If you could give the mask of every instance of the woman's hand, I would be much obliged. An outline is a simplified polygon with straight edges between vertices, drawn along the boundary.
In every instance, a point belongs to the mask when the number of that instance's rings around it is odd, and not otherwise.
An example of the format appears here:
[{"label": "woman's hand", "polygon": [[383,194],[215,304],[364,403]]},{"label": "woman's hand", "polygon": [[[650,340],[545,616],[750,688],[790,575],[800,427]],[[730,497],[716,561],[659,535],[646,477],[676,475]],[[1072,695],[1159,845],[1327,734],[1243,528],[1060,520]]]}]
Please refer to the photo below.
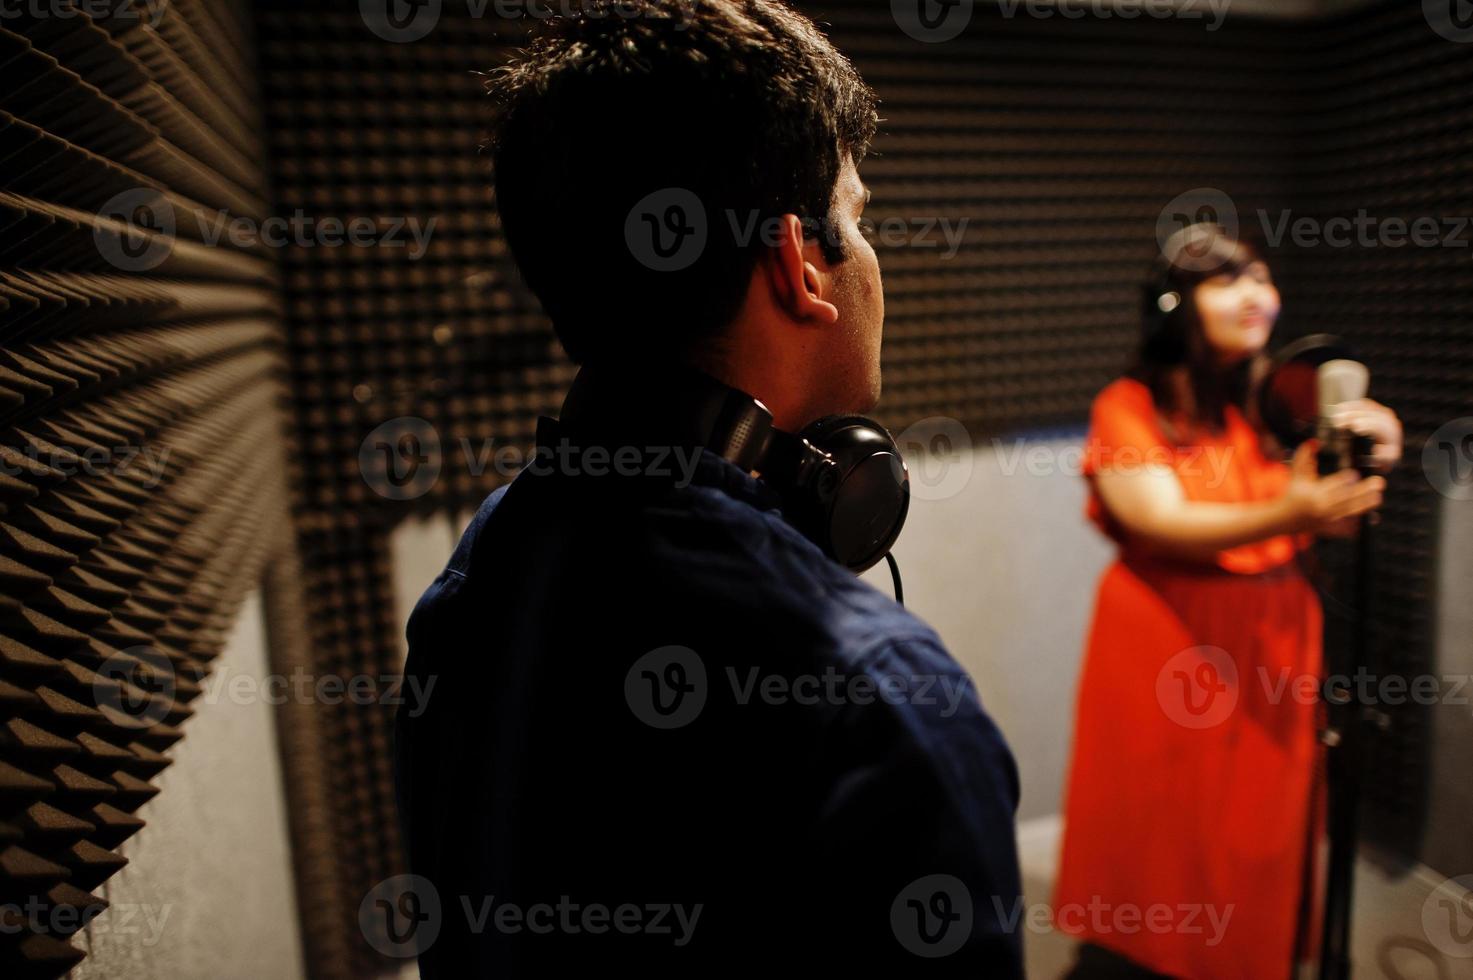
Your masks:
[{"label": "woman's hand", "polygon": [[1333,424],[1374,440],[1373,461],[1376,469],[1382,472],[1389,472],[1401,458],[1403,447],[1403,432],[1400,420],[1390,408],[1367,398],[1341,403],[1330,419]]},{"label": "woman's hand", "polygon": [[1284,503],[1288,510],[1291,529],[1296,532],[1307,532],[1322,536],[1345,537],[1353,534],[1360,516],[1381,506],[1386,483],[1382,476],[1373,476],[1362,479],[1356,470],[1348,469],[1320,478],[1317,469],[1318,442],[1309,439],[1296,449],[1291,465],[1291,479],[1284,495]]}]

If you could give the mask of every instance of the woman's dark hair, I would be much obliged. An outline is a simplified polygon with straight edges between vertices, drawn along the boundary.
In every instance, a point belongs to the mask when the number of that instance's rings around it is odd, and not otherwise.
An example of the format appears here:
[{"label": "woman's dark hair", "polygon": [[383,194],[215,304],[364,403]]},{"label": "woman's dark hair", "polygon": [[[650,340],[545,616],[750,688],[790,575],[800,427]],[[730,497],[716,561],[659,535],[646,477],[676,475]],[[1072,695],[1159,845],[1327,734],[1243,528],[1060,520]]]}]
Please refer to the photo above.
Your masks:
[{"label": "woman's dark hair", "polygon": [[[1261,259],[1257,251],[1215,224],[1203,223],[1180,229],[1166,242],[1142,288],[1142,337],[1136,358],[1125,374],[1147,385],[1169,436],[1181,443],[1189,437],[1189,432],[1177,432],[1171,422],[1172,416],[1184,417],[1189,428],[1219,431],[1226,425],[1225,409],[1232,404],[1251,419],[1254,415],[1248,403],[1258,358],[1249,358],[1223,369],[1204,332],[1194,298],[1197,285],[1221,275],[1237,276]],[[1192,405],[1179,404],[1178,393],[1170,381],[1174,368],[1185,366],[1192,394]]]},{"label": "woman's dark hair", "polygon": [[834,189],[846,156],[858,166],[878,128],[877,98],[851,65],[809,20],[778,0],[581,0],[577,14],[550,19],[526,49],[486,78],[493,105],[488,142],[496,202],[506,238],[524,281],[539,299],[570,359],[685,355],[705,348],[732,320],[746,295],[768,222],[795,213],[831,263],[846,257],[831,223]]}]

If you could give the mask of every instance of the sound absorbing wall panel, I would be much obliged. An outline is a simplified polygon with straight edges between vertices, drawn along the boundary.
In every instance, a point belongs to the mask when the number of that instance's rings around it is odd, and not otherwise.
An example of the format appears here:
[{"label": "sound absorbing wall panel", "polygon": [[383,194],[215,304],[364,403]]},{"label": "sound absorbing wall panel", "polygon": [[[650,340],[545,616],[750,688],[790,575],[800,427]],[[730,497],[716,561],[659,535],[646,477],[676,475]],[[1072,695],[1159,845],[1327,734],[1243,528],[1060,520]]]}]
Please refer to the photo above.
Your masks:
[{"label": "sound absorbing wall panel", "polygon": [[[522,288],[506,259],[477,147],[482,130],[483,87],[472,71],[497,65],[522,32],[492,32],[494,23],[456,15],[451,4],[433,37],[414,43],[392,44],[375,35],[352,6],[271,1],[256,5],[276,213],[375,223],[374,241],[361,246],[286,250],[282,270],[292,406],[300,452],[291,462],[302,581],[312,614],[303,624],[313,673],[375,678],[397,675],[404,625],[396,621],[387,533],[404,515],[476,503],[499,482],[492,466],[458,465],[487,451],[529,443],[537,413],[555,414],[572,373],[534,299]],[[374,885],[404,870],[389,764],[392,704],[315,705],[328,803],[312,837],[297,846],[321,856],[336,901],[319,909],[350,955],[309,950],[309,971],[317,977],[364,976],[386,965],[365,940],[359,907]],[[404,480],[394,477],[406,439],[414,459]],[[419,254],[410,227],[426,236]]]},{"label": "sound absorbing wall panel", "polygon": [[[1470,507],[1455,480],[1424,460],[1424,446],[1440,461],[1435,435],[1462,418],[1473,432],[1473,171],[1473,112],[1466,99],[1473,75],[1473,31],[1460,44],[1437,34],[1425,13],[1434,6],[1385,1],[1317,25],[1305,48],[1299,82],[1313,112],[1304,114],[1295,159],[1293,217],[1323,228],[1329,219],[1358,220],[1369,230],[1292,249],[1285,319],[1293,334],[1328,332],[1345,337],[1373,369],[1371,396],[1394,407],[1405,423],[1406,450],[1401,466],[1392,474],[1381,525],[1377,529],[1370,641],[1373,673],[1380,684],[1389,676],[1438,679],[1438,704],[1390,693],[1375,705],[1385,730],[1374,738],[1366,780],[1365,832],[1394,864],[1420,860],[1452,877],[1469,871],[1446,858],[1467,851],[1467,813],[1457,818],[1462,840],[1425,840],[1433,753],[1466,759],[1468,745],[1436,744],[1434,712],[1466,712],[1455,678],[1437,672],[1434,639],[1438,522],[1440,507]],[[1328,549],[1333,576],[1326,606],[1330,651],[1348,649],[1351,624],[1345,602],[1350,586],[1349,549]],[[1433,222],[1434,233],[1417,245],[1394,223]],[[1442,595],[1441,602],[1467,602],[1466,582],[1462,595]],[[1331,669],[1347,669],[1337,657]]]},{"label": "sound absorbing wall panel", "polygon": [[105,881],[125,863],[119,846],[142,827],[156,775],[166,768],[237,609],[274,549],[286,544],[279,290],[272,256],[260,243],[209,242],[209,230],[234,217],[259,220],[267,210],[249,28],[242,4],[176,0],[168,4],[8,4],[0,30],[0,323],[0,889],[0,972],[9,977],[58,977],[83,957],[89,921],[108,907]]}]

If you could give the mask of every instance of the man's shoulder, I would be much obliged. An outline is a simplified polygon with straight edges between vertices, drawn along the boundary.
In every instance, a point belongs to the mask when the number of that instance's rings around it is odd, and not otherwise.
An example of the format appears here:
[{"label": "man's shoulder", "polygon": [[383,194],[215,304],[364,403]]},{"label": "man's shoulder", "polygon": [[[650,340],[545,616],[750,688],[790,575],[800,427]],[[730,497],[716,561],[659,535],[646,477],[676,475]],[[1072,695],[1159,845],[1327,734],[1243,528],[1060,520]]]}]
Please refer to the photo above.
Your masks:
[{"label": "man's shoulder", "polygon": [[939,649],[940,640],[929,626],[881,591],[832,560],[783,518],[780,509],[758,506],[714,484],[694,483],[662,493],[626,499],[617,509],[603,510],[593,494],[559,494],[553,507],[544,506],[552,496],[550,484],[521,477],[486,496],[466,528],[447,568],[464,577],[471,574],[477,552],[495,552],[515,538],[519,547],[504,559],[529,565],[608,567],[610,589],[634,589],[651,596],[676,596],[727,616],[799,621],[830,636],[851,652],[867,649],[886,637],[912,636]]},{"label": "man's shoulder", "polygon": [[447,569],[463,576],[468,574],[473,551],[487,524],[513,485],[509,483],[496,488],[485,497],[463,531],[447,565]]},{"label": "man's shoulder", "polygon": [[[707,487],[692,487],[694,507],[646,515],[652,548],[651,573],[674,588],[676,582],[692,583],[702,599],[740,623],[742,617],[787,622],[794,631],[820,637],[845,668],[859,668],[863,658],[884,644],[903,643],[913,658],[950,660],[934,629],[884,591],[834,561],[782,517],[780,510],[757,510]],[[700,547],[688,547],[696,539]]]}]

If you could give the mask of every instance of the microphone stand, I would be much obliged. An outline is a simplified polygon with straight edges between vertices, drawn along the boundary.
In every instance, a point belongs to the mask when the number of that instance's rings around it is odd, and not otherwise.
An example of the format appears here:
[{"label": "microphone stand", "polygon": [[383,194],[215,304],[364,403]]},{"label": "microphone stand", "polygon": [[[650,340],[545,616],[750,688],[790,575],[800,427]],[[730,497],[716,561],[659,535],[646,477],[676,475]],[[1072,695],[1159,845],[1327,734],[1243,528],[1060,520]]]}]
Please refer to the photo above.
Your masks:
[{"label": "microphone stand", "polygon": [[[1334,689],[1326,684],[1327,726],[1324,738],[1327,748],[1328,806],[1327,824],[1330,847],[1327,871],[1319,980],[1349,980],[1351,973],[1350,949],[1352,900],[1359,828],[1360,779],[1366,729],[1373,716],[1372,708],[1359,703],[1354,684],[1370,661],[1369,614],[1373,551],[1371,513],[1360,516],[1353,565],[1353,631],[1347,675],[1351,680],[1351,687]],[[1327,446],[1320,453],[1321,474],[1340,469],[1346,456]],[[1371,440],[1354,437],[1352,460],[1369,457]]]}]

